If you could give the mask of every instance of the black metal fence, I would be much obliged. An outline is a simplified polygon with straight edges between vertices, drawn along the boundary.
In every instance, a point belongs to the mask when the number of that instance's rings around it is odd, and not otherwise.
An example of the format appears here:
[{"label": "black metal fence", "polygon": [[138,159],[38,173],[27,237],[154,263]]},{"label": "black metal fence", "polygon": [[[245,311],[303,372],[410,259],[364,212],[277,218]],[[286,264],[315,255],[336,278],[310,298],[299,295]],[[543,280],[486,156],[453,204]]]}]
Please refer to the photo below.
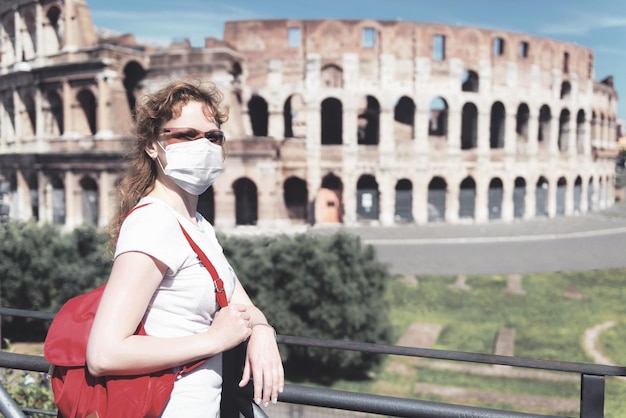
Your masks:
[{"label": "black metal fence", "polygon": [[[604,418],[605,378],[612,376],[626,376],[626,367],[520,358],[516,357],[397,346],[279,335],[276,340],[281,344],[339,350],[348,350],[379,354],[494,365],[568,373],[580,376],[580,418]],[[398,417],[437,418],[466,417],[487,418],[547,417],[548,416],[425,401],[288,384],[279,396],[280,402]],[[239,388],[235,380],[236,370],[240,370],[241,352],[239,347],[224,355],[224,382],[222,408],[222,417],[268,417],[267,412],[256,405],[252,400],[252,387]],[[50,366],[42,356],[0,352],[0,368],[47,372]],[[34,412],[54,416],[56,411],[44,411],[22,410],[9,395],[6,389],[0,385],[0,412],[7,418],[23,418]],[[0,308],[0,315],[8,315],[51,319],[55,314]]]}]

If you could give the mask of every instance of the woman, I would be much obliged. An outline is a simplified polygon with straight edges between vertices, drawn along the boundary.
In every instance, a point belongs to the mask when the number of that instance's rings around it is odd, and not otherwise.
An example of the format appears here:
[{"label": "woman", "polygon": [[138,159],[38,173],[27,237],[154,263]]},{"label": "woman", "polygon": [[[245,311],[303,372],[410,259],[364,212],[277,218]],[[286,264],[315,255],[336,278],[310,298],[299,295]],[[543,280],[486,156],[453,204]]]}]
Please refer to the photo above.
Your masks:
[{"label": "woman", "polygon": [[[222,170],[224,135],[220,127],[228,118],[221,106],[222,94],[215,88],[204,88],[187,82],[175,82],[150,95],[136,109],[136,142],[131,153],[129,168],[120,185],[121,205],[116,218],[111,222],[111,241],[115,248],[114,264],[94,321],[87,348],[87,365],[93,375],[132,375],[179,367],[202,359],[207,359],[201,366],[177,380],[162,417],[218,417],[221,392],[221,353],[249,339],[241,386],[245,386],[253,376],[255,401],[266,406],[271,402],[275,403],[284,383],[283,369],[273,330],[260,310],[254,306],[223,254],[212,226],[196,210],[199,195],[209,188]],[[183,235],[179,223],[207,255],[224,282],[229,305],[219,310],[212,279]],[[142,320],[148,336],[133,335]]]}]

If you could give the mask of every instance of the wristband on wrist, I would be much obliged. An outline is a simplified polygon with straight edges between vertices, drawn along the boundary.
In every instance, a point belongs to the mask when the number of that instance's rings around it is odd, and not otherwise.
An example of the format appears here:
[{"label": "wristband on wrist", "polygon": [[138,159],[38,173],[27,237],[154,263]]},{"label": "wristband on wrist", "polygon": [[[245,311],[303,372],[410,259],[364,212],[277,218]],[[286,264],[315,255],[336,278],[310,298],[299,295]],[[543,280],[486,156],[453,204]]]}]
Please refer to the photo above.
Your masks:
[{"label": "wristband on wrist", "polygon": [[276,337],[276,332],[275,328],[267,323],[264,323],[260,322],[258,323],[253,323],[251,326],[252,329],[254,329],[254,327],[260,325],[260,326],[264,326],[270,328],[274,333],[274,337]]}]

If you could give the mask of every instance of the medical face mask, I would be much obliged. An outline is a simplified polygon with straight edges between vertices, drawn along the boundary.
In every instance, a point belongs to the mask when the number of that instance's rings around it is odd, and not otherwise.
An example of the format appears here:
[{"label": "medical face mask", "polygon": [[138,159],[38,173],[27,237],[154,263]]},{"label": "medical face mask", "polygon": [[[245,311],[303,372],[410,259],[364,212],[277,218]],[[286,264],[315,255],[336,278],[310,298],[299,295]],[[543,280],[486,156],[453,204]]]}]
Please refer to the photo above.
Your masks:
[{"label": "medical face mask", "polygon": [[180,187],[184,190],[193,195],[199,195],[205,192],[215,181],[219,176],[223,170],[222,162],[223,158],[222,147],[212,143],[207,138],[202,138],[196,140],[168,145],[164,148],[161,144],[157,142],[166,153],[167,166],[163,167],[161,161],[157,159],[164,173],[169,177]]}]

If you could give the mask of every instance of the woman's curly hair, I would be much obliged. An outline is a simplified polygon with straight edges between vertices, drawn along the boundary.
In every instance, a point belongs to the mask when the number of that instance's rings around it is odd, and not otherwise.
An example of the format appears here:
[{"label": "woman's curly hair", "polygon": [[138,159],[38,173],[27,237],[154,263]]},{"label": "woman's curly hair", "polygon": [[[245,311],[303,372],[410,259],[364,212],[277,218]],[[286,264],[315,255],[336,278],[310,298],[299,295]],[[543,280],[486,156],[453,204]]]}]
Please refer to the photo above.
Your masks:
[{"label": "woman's curly hair", "polygon": [[223,94],[213,85],[203,85],[199,82],[177,81],[169,84],[154,93],[145,96],[138,102],[135,112],[135,140],[127,157],[126,171],[119,184],[118,188],[120,204],[116,214],[109,224],[110,242],[111,250],[116,245],[122,223],[127,215],[137,203],[153,189],[157,175],[157,169],[155,161],[147,155],[146,149],[158,138],[163,123],[180,116],[183,108],[189,102],[199,102],[205,104],[204,111],[206,116],[213,119],[219,128],[228,118],[228,111],[222,106]]}]

